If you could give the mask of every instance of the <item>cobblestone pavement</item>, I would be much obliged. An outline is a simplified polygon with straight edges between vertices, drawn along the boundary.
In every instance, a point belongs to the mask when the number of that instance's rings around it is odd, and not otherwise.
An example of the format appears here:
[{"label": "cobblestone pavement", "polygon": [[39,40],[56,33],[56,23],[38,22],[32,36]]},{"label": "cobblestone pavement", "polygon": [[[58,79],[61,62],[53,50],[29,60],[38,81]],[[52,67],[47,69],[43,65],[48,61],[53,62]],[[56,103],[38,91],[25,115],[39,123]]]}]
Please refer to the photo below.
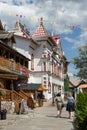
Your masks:
[{"label": "cobblestone pavement", "polygon": [[45,106],[37,108],[33,110],[32,111],[31,109],[29,114],[17,115],[13,114],[15,115],[8,115],[7,119],[5,120],[0,120],[1,128],[1,129],[6,130],[25,130],[23,129],[30,130],[74,130],[73,127],[72,122],[73,124],[73,117],[72,119],[68,119],[68,114],[65,109],[66,108],[63,108],[62,115],[62,117],[60,118],[56,118],[56,107],[51,105],[45,105]]}]

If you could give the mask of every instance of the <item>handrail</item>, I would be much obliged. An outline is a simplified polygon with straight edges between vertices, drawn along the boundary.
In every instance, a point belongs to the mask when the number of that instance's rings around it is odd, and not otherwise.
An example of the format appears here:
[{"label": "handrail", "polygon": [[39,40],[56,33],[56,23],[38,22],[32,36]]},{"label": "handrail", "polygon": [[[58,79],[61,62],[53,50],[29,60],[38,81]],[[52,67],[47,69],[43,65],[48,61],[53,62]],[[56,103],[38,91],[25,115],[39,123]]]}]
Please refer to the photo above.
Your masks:
[{"label": "handrail", "polygon": [[25,92],[24,93],[21,89],[19,92],[20,96],[21,94],[27,101],[29,97]]},{"label": "handrail", "polygon": [[13,101],[15,105],[15,111],[18,112],[19,112],[20,106],[20,104],[23,98],[24,99],[27,101],[26,97],[25,97],[19,93],[18,93],[14,90],[6,90],[5,88],[6,94],[2,96],[4,101]]},{"label": "handrail", "polygon": [[11,100],[14,101],[14,100],[18,102],[21,102],[22,99],[25,99],[26,101],[25,97],[24,97],[18,93],[14,90],[6,90],[5,88],[6,93],[7,94],[3,95],[2,94],[3,100],[9,100],[7,101]]},{"label": "handrail", "polygon": [[22,99],[25,99],[26,101],[25,97],[24,97],[15,91],[14,90],[10,92],[12,92],[12,100],[14,100],[18,102],[21,102]]},{"label": "handrail", "polygon": [[23,94],[28,97],[29,97],[24,91],[20,89],[20,91],[19,92]]}]

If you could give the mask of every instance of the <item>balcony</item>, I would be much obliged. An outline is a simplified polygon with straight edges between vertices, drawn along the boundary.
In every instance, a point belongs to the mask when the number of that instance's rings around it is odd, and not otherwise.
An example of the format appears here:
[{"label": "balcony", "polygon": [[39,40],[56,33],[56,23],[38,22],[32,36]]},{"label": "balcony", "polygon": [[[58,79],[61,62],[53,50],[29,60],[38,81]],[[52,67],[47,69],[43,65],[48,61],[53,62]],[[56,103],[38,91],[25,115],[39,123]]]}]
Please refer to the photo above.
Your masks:
[{"label": "balcony", "polygon": [[7,59],[3,57],[0,57],[0,71],[3,71],[4,72],[16,74],[22,76],[28,77],[29,76],[29,72],[28,68],[27,68],[24,66],[20,65],[20,63],[16,63],[13,59]]}]

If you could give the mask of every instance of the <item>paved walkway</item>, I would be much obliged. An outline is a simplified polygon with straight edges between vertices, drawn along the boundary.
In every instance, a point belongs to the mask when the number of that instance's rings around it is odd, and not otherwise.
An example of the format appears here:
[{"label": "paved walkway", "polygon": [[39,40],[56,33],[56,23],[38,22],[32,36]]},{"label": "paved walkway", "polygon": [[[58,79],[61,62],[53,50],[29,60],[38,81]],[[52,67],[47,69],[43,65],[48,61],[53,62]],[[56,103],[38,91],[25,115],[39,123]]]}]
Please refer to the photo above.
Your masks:
[{"label": "paved walkway", "polygon": [[25,130],[23,129],[30,130],[74,130],[73,128],[72,121],[73,123],[73,119],[68,119],[68,114],[65,109],[66,108],[63,108],[62,115],[62,117],[60,118],[56,118],[56,107],[51,105],[45,105],[45,106],[34,109],[34,111],[31,111],[31,109],[29,114],[21,115],[8,115],[7,119],[5,120],[7,121],[1,120],[3,121],[0,121],[2,125],[3,123],[7,122],[6,126],[5,123],[3,128],[2,126],[2,129],[5,130]]}]

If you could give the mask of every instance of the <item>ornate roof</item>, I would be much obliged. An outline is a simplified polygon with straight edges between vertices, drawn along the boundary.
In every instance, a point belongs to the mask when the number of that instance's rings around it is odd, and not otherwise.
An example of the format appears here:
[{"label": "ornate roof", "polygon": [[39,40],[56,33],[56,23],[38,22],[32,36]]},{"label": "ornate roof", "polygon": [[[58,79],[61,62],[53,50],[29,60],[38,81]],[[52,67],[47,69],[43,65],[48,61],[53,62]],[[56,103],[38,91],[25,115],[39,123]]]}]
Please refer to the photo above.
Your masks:
[{"label": "ornate roof", "polygon": [[14,26],[14,28],[15,34],[19,35],[28,39],[30,39],[30,32],[26,29],[28,28],[24,28],[26,27],[19,22],[17,20]]},{"label": "ornate roof", "polygon": [[38,27],[33,35],[34,36],[40,36],[38,37],[43,36],[48,36],[48,35],[45,28],[43,24],[43,18],[40,19],[40,23],[39,27]]}]

